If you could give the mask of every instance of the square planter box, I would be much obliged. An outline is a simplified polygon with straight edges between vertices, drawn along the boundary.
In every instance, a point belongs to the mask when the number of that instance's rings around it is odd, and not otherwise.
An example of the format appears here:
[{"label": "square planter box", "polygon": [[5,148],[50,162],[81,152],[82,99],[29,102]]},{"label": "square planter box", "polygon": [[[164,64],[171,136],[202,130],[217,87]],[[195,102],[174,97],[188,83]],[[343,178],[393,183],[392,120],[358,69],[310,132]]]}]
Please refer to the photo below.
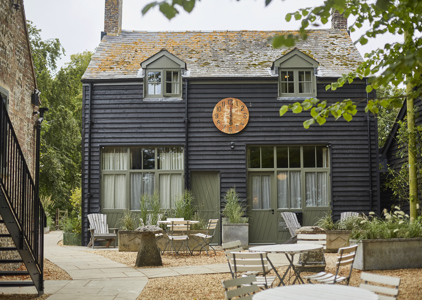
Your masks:
[{"label": "square planter box", "polygon": [[373,239],[357,241],[355,240],[350,240],[350,245],[358,244],[358,248],[353,267],[360,270],[385,270],[394,269],[417,268],[422,268],[422,238],[410,238],[406,239],[402,238],[398,238],[394,239]]},{"label": "square planter box", "polygon": [[63,233],[63,245],[68,245],[81,246],[81,236],[80,234],[72,233]]},{"label": "square planter box", "polygon": [[222,226],[222,243],[232,242],[233,241],[240,240],[241,242],[241,246],[246,249],[249,247],[249,224],[247,223],[223,223]]},{"label": "square planter box", "polygon": [[345,247],[349,246],[349,239],[351,232],[350,230],[326,230],[326,248],[325,252],[333,253],[334,252],[338,252],[338,248]]},{"label": "square planter box", "polygon": [[[137,231],[118,231],[118,241],[119,251],[124,252],[138,252],[140,245],[140,236],[139,238],[140,233]],[[196,237],[192,237],[193,234],[200,233],[206,233],[206,230],[190,230],[189,233],[189,237],[188,245],[191,250],[198,245],[198,240]],[[162,238],[157,239],[157,245],[161,252],[165,247],[168,240],[166,232]],[[176,249],[180,246],[176,241],[172,244],[175,245]],[[181,251],[185,250],[182,246]],[[199,251],[198,247],[195,251]],[[166,252],[169,249],[167,248]]]}]

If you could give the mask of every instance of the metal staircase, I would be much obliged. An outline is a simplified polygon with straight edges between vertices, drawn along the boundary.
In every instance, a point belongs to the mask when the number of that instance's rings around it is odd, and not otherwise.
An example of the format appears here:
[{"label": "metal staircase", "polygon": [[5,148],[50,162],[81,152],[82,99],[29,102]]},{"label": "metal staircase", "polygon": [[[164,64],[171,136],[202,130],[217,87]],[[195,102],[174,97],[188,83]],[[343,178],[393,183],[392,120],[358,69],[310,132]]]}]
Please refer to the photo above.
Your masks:
[{"label": "metal staircase", "polygon": [[[0,226],[4,226],[7,230],[0,234],[0,271],[0,287],[21,286],[35,286],[39,295],[44,294],[43,271],[44,247],[43,238],[43,230],[45,222],[45,214],[39,198],[38,182],[34,182],[24,157],[4,104],[0,98],[0,217]],[[27,270],[9,270],[8,265],[22,263]],[[31,280],[3,280],[7,277],[29,275]],[[9,258],[7,254],[13,251],[18,252],[17,258]],[[37,153],[38,158],[39,152],[39,127],[38,129]],[[36,167],[40,163],[37,158]]]}]

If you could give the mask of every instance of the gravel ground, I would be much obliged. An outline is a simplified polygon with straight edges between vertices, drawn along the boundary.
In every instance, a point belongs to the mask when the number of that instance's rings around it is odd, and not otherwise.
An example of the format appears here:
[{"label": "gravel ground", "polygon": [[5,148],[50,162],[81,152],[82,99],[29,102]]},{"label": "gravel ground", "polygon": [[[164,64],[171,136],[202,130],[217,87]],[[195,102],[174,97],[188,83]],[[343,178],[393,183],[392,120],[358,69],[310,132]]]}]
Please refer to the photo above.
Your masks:
[{"label": "gravel ground", "polygon": [[[150,279],[138,299],[203,299],[224,299],[224,295],[221,281],[231,278],[229,273],[222,274],[193,275]],[[401,269],[397,270],[369,271],[372,273],[401,277],[399,300],[415,300],[420,299],[422,292],[422,269]],[[163,263],[163,267],[170,267],[194,265],[202,265],[226,262],[222,251],[217,251],[217,256],[212,255],[208,256],[206,254],[190,256],[184,255],[174,256],[166,254],[162,256]],[[129,252],[105,251],[87,251],[104,256],[117,262],[126,264],[133,267],[135,263],[137,253]],[[69,275],[46,259],[45,264],[45,280],[67,280],[71,279]],[[41,298],[34,295],[6,295],[0,294],[0,299],[45,299],[49,296],[44,294]],[[326,271],[331,272],[335,272],[334,266],[336,254],[326,253],[327,266]],[[352,275],[350,286],[358,286],[360,282],[360,275],[361,271],[354,269]],[[284,273],[285,267],[277,269],[281,275]]]}]

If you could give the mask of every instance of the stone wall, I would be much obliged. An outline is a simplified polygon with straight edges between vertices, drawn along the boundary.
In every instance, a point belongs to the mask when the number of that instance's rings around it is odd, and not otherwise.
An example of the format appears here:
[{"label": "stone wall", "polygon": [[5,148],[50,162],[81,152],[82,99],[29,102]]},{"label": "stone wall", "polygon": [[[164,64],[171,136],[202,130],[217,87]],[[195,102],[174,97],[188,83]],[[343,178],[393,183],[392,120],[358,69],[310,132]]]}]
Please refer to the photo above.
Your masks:
[{"label": "stone wall", "polygon": [[106,0],[105,3],[104,29],[104,30],[107,34],[108,35],[120,35],[122,28],[122,4],[123,0]]},{"label": "stone wall", "polygon": [[8,93],[8,108],[10,117],[29,168],[33,177],[35,170],[35,158],[36,138],[35,123],[37,116],[33,115],[33,111],[38,109],[31,102],[31,96],[36,86],[30,48],[27,33],[23,2],[19,0],[20,4],[20,8],[16,9],[13,6],[13,1],[7,0],[0,0],[0,86],[2,91]]}]

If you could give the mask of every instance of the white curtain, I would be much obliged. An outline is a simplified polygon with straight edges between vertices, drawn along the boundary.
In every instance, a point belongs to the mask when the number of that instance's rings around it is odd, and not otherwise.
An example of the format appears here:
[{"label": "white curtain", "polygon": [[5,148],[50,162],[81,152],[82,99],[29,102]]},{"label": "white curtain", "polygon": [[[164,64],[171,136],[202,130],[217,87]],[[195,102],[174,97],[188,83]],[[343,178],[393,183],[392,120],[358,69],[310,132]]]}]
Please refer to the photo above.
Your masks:
[{"label": "white curtain", "polygon": [[253,209],[260,209],[260,197],[261,193],[260,176],[259,176],[255,175],[257,176],[252,176],[252,198],[252,203]]},{"label": "white curtain", "polygon": [[318,193],[317,198],[318,206],[328,206],[327,186],[327,173],[323,172],[319,172],[317,173],[318,187]]},{"label": "white curtain", "polygon": [[159,169],[164,170],[182,170],[183,168],[183,163],[184,159],[183,152],[180,148],[163,148],[160,150],[159,157]]},{"label": "white curtain", "polygon": [[270,209],[271,191],[271,185],[270,176],[263,176],[261,177],[262,187],[262,204],[261,208],[264,209]]},{"label": "white curtain", "polygon": [[102,195],[104,203],[104,208],[108,208],[113,209],[114,207],[114,175],[103,175],[103,182]]},{"label": "white curtain", "polygon": [[132,173],[131,176],[131,210],[140,210],[140,205],[139,201],[141,200],[142,190],[142,173]]},{"label": "white curtain", "polygon": [[290,177],[289,175],[290,183],[290,208],[301,208],[301,172],[290,172]]},{"label": "white curtain", "polygon": [[127,170],[128,168],[128,161],[129,157],[127,152],[127,148],[113,148],[109,149],[104,149],[102,153],[102,170]]},{"label": "white curtain", "polygon": [[167,209],[174,208],[174,203],[178,197],[182,194],[182,175],[178,174],[161,174],[159,179],[160,183],[160,192],[161,208]]},{"label": "white curtain", "polygon": [[316,173],[305,173],[306,195],[306,206],[311,207],[324,207],[328,206],[327,185],[327,172],[318,172]]},{"label": "white curtain", "polygon": [[278,208],[289,208],[288,203],[288,173],[286,172],[279,172],[277,175],[277,183],[278,203]]},{"label": "white curtain", "polygon": [[118,174],[112,175],[105,174],[103,177],[103,189],[104,208],[115,209],[126,209],[126,176],[123,174]]},{"label": "white curtain", "polygon": [[319,205],[317,205],[316,196],[316,178],[315,173],[306,173],[305,175],[305,179],[306,199],[306,206],[309,207],[315,207]]}]

